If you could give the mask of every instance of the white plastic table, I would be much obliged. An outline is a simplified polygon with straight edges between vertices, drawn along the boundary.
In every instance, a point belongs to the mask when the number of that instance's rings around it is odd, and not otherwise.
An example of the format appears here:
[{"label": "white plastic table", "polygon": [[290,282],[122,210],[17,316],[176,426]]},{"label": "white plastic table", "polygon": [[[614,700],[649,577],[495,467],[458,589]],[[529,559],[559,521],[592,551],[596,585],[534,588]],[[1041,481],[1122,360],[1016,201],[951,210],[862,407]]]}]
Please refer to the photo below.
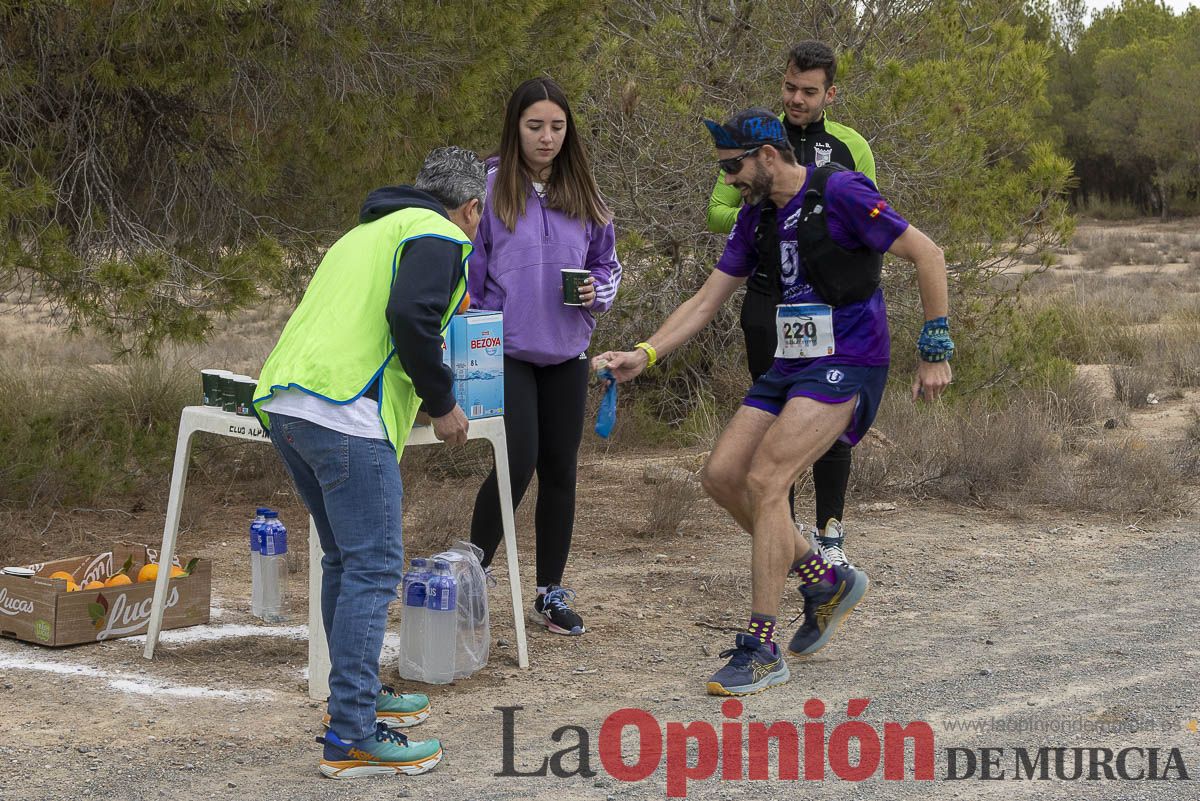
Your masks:
[{"label": "white plastic table", "polygon": [[[170,564],[173,558],[186,482],[192,439],[195,433],[202,432],[270,444],[269,437],[255,417],[241,416],[209,406],[190,406],[183,409],[180,422],[162,544],[159,553],[159,563]],[[508,472],[507,447],[502,416],[470,420],[468,439],[488,439],[495,455],[502,522],[512,599],[519,667],[529,667],[517,557],[515,523],[512,507],[510,476]],[[310,516],[309,543],[309,650],[309,696],[320,701],[327,697],[330,666],[327,642],[321,615],[322,553],[315,525]],[[156,582],[144,653],[145,659],[152,659],[159,637],[164,613],[170,571],[162,570]],[[431,426],[416,426],[407,440],[408,445],[433,445],[442,444],[435,436]]]}]

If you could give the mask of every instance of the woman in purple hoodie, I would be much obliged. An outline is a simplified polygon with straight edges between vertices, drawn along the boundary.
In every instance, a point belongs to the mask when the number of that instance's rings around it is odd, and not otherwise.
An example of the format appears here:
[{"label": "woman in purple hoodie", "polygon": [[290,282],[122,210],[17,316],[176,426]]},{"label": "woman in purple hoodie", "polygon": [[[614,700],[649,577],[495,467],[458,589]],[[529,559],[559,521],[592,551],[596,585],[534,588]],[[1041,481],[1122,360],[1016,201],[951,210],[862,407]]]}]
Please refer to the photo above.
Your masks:
[{"label": "woman in purple hoodie", "polygon": [[[534,608],[538,620],[554,633],[577,636],[585,631],[582,619],[569,605],[575,594],[561,585],[573,531],[578,449],[582,435],[589,368],[586,353],[598,314],[611,308],[621,277],[610,213],[601,198],[563,90],[551,79],[539,78],[521,83],[507,103],[498,156],[489,160],[487,202],[470,257],[468,284],[472,308],[504,311],[505,423],[514,505],[518,505],[536,469],[539,489],[535,516],[537,590]],[[502,536],[497,480],[494,469],[478,492],[472,523],[471,541],[484,550],[484,566],[489,565]],[[564,304],[561,269],[586,269],[590,274],[579,291],[579,305]]]}]

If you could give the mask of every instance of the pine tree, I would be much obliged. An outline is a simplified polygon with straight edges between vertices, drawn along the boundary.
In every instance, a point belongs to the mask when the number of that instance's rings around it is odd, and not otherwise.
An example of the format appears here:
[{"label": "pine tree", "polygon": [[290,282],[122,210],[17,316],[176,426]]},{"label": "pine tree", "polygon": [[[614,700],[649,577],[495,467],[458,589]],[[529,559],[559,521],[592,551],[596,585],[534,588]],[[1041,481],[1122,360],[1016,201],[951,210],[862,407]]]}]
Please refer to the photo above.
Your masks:
[{"label": "pine tree", "polygon": [[[168,339],[194,341],[205,338],[213,316],[231,313],[274,291],[301,291],[324,246],[354,222],[362,197],[372,186],[409,180],[430,147],[450,143],[489,149],[497,139],[499,112],[513,84],[530,71],[581,63],[563,53],[586,46],[595,6],[543,0],[373,2],[140,0],[121,2],[7,2],[0,11],[0,278],[44,293],[64,320],[78,331],[87,326],[127,346],[149,352]],[[563,70],[578,86],[582,69]]]}]

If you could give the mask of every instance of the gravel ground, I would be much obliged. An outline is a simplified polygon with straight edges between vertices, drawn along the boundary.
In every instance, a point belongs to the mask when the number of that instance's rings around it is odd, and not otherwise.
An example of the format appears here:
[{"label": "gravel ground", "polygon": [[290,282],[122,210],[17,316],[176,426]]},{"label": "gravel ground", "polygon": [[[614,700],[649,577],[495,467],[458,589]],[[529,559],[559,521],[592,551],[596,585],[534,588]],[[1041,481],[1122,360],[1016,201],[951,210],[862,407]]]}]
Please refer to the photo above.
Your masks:
[{"label": "gravel ground", "polygon": [[[436,714],[412,734],[442,738],[448,758],[429,775],[336,782],[316,775],[321,706],[307,698],[303,676],[307,651],[303,636],[247,636],[163,645],[155,662],[145,662],[135,639],[53,650],[0,640],[0,691],[8,734],[0,748],[0,799],[157,798],[299,799],[405,797],[437,799],[660,799],[668,796],[666,760],[643,782],[621,782],[607,772],[599,756],[602,721],[623,707],[646,709],[660,723],[729,723],[719,700],[704,695],[704,684],[746,613],[748,543],[705,501],[677,535],[650,539],[605,512],[607,495],[623,486],[610,472],[591,466],[580,479],[600,488],[583,501],[572,571],[590,633],[571,639],[530,631],[534,670],[517,670],[503,583],[492,595],[495,645],[490,665],[471,679],[430,690]],[[686,784],[689,799],[788,798],[806,794],[875,799],[1024,798],[1195,798],[1188,785],[1170,781],[1012,781],[1018,747],[1160,748],[1159,774],[1176,747],[1190,777],[1200,776],[1200,735],[1187,728],[1200,714],[1194,660],[1197,655],[1197,519],[1173,520],[1155,531],[1132,530],[1098,520],[1040,518],[1026,521],[970,510],[927,506],[853,514],[848,551],[872,575],[872,591],[828,648],[808,661],[793,660],[791,683],[743,700],[742,724],[788,721],[803,727],[806,700],[821,699],[827,735],[845,721],[849,698],[870,699],[860,717],[879,733],[887,722],[926,721],[934,735],[934,781],[915,781],[910,758],[904,781],[884,781],[881,767],[864,782],[841,781],[827,766],[825,780],[721,780],[719,776]],[[250,622],[239,541],[224,533],[238,528],[243,509],[192,510],[181,549],[214,558],[214,627]],[[554,752],[578,745],[577,730],[550,737],[566,724],[587,730],[590,776],[503,776],[503,727],[498,706],[521,706],[513,725],[514,767],[528,773]],[[1004,748],[998,764],[1007,781],[947,780],[947,752],[952,749]],[[155,515],[143,515],[128,534],[154,539]],[[304,588],[296,583],[292,623],[304,620]],[[580,766],[577,749],[560,760],[568,773]],[[628,729],[625,757],[634,764],[636,740]],[[384,677],[398,683],[390,650]],[[790,597],[782,613],[790,619],[800,605]],[[1134,757],[1128,770],[1145,769],[1147,756]],[[963,730],[984,720],[992,731]]]}]

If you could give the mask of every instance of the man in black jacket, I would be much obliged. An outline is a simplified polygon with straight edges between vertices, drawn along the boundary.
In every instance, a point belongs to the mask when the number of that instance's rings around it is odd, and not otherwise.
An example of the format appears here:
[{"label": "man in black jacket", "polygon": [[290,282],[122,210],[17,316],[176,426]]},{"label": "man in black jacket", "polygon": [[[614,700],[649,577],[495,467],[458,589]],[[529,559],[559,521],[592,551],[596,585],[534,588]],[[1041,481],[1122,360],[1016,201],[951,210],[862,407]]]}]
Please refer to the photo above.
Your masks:
[{"label": "man in black jacket", "polygon": [[321,610],[330,653],[330,700],[320,773],[334,778],[424,773],[443,758],[439,741],[409,739],[395,730],[422,722],[429,716],[429,700],[424,694],[396,692],[380,684],[378,664],[388,611],[403,574],[401,452],[422,403],[431,416],[436,437],[451,444],[466,441],[469,421],[456,403],[449,369],[443,364],[441,334],[466,293],[466,264],[486,193],[486,168],[471,151],[448,146],[431,152],[412,186],[387,187],[372,192],[360,212],[359,223],[329,248],[261,371],[254,405],[314,521],[323,552]]},{"label": "man in black jacket", "polygon": [[[875,180],[875,162],[867,141],[854,129],[829,119],[826,110],[836,99],[836,56],[826,44],[813,40],[799,42],[789,52],[781,87],[782,123],[799,164],[820,166],[833,162]],[[816,538],[830,562],[848,565],[844,550],[844,507],[852,460],[851,446],[839,440],[812,467],[816,512]],[[776,352],[775,301],[764,289],[773,280],[764,270],[748,281],[740,317],[751,379],[757,380],[771,368]],[[743,203],[737,190],[725,182],[723,172],[717,179],[709,201],[707,220],[710,231],[727,234],[732,230]],[[790,498],[794,513],[794,494]]]}]

